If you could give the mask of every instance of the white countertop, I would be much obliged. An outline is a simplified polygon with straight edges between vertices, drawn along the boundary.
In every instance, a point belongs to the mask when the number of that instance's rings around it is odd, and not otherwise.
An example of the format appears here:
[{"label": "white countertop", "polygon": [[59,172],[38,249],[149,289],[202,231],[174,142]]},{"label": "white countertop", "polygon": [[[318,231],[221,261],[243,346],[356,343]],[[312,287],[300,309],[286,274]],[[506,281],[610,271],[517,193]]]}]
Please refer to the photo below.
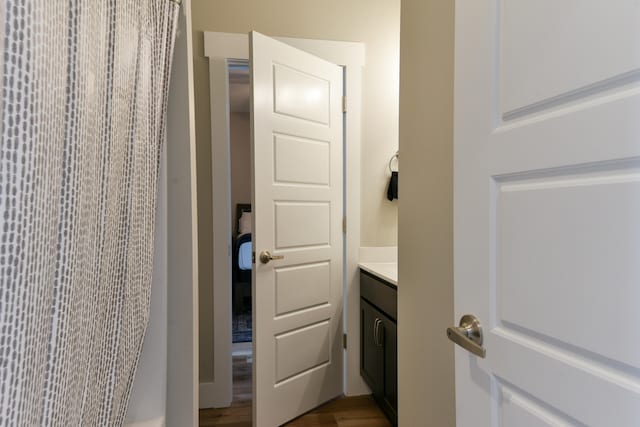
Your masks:
[{"label": "white countertop", "polygon": [[362,262],[358,264],[362,270],[366,271],[398,287],[397,275],[398,277],[397,268],[397,262]]}]

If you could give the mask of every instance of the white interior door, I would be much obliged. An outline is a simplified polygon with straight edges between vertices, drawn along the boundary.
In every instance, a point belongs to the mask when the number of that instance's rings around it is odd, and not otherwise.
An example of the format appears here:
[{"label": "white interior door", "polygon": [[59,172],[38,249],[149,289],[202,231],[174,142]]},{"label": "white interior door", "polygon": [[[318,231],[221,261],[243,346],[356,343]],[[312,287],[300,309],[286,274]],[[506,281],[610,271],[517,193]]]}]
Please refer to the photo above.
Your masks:
[{"label": "white interior door", "polygon": [[457,421],[459,426],[640,426],[640,257],[640,4],[634,0],[457,0],[456,5],[455,186],[455,322],[464,314],[475,314],[483,324],[485,359],[456,346],[456,379]]},{"label": "white interior door", "polygon": [[[256,256],[253,280],[254,314],[254,426],[263,427],[279,425],[342,393],[343,352],[342,345],[342,264],[343,260],[342,215],[342,188],[343,122],[342,111],[343,75],[341,67],[252,31],[250,38],[252,101],[253,217],[253,242]],[[267,252],[279,259],[263,262],[260,257]]]}]

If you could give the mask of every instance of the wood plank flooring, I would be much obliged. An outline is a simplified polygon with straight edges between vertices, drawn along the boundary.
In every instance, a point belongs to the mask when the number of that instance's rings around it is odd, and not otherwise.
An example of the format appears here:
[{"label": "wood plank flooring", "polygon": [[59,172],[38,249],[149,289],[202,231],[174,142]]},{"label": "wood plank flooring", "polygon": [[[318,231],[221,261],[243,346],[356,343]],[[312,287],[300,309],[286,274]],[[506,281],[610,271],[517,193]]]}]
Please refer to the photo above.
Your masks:
[{"label": "wood plank flooring", "polygon": [[[286,424],[285,427],[392,427],[389,422],[370,396],[360,396],[356,397],[344,397],[336,399]],[[251,374],[252,368],[251,359],[244,356],[233,356],[234,396],[231,407],[219,409],[201,409],[199,415],[199,425],[203,427],[217,426],[232,427],[252,427],[252,420],[251,395],[252,391]]]}]

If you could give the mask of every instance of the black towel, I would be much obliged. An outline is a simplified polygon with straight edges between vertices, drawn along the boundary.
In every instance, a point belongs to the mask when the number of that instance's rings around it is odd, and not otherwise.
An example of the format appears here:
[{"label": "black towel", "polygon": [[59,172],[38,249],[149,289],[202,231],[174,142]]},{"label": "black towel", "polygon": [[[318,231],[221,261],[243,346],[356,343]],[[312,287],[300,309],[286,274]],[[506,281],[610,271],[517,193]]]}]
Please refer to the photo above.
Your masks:
[{"label": "black towel", "polygon": [[387,191],[387,198],[390,202],[391,201],[395,199],[398,199],[398,173],[397,171],[393,171],[390,179]]}]

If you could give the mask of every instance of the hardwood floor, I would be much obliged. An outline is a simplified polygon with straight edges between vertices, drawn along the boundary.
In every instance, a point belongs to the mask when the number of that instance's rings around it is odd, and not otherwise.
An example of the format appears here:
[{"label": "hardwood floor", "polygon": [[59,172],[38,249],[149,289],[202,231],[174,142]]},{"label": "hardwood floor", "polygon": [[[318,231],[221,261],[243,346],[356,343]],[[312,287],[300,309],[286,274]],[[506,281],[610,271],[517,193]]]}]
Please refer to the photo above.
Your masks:
[{"label": "hardwood floor", "polygon": [[359,396],[355,397],[344,397],[336,399],[286,424],[289,427],[327,427],[331,426],[342,427],[391,427],[390,423],[376,404],[371,396]]},{"label": "hardwood floor", "polygon": [[[360,396],[356,397],[344,397],[336,399],[286,424],[285,427],[392,427],[389,422],[370,396]],[[252,385],[251,381],[252,367],[250,356],[233,356],[234,394],[232,407],[219,409],[201,409],[199,415],[199,426],[252,427],[252,414],[251,401]]]}]

